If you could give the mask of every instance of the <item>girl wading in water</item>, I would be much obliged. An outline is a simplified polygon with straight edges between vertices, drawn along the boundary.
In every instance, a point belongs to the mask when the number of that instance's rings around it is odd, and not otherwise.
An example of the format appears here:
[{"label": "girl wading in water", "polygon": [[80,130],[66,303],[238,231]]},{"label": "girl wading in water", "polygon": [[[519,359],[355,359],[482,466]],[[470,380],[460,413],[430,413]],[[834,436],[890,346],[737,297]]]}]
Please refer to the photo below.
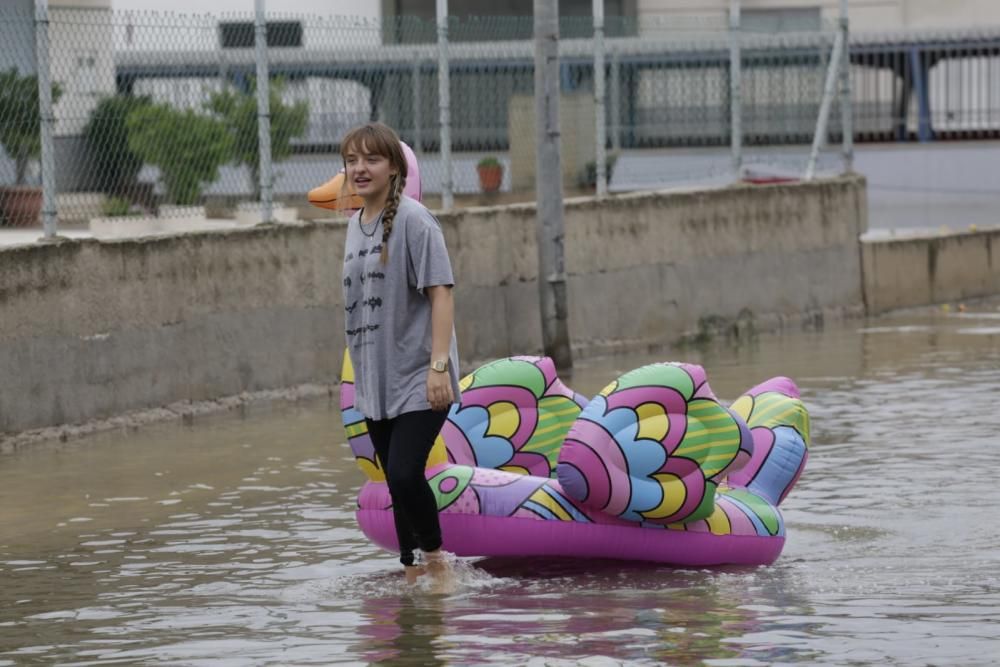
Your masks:
[{"label": "girl wading in water", "polygon": [[[423,473],[432,447],[445,421],[449,407],[459,394],[457,345],[454,333],[453,274],[442,231],[436,219],[422,204],[402,194],[408,166],[397,134],[385,124],[371,123],[350,131],[340,144],[348,182],[365,204],[348,222],[343,270],[346,340],[355,373],[355,406],[366,418],[367,427],[392,497],[395,527],[407,580],[411,584],[425,571],[442,579],[450,577],[450,566],[444,553],[435,497]],[[414,551],[419,548],[424,553],[424,564],[416,565]]]}]

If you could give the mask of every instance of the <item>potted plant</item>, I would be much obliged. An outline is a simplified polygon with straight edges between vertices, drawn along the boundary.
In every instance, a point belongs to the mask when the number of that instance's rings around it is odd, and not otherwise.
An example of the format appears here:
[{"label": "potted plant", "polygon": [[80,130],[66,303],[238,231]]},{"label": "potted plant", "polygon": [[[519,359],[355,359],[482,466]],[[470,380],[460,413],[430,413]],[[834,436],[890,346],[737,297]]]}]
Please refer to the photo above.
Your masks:
[{"label": "potted plant", "polygon": [[492,193],[499,191],[502,182],[503,172],[503,165],[495,156],[488,156],[479,160],[477,164],[477,170],[479,178],[480,187],[483,192]]},{"label": "potted plant", "polygon": [[[0,144],[15,164],[15,185],[0,187],[0,222],[13,226],[28,226],[37,223],[42,204],[42,192],[40,187],[26,185],[29,162],[39,158],[41,153],[41,121],[39,107],[38,84],[35,75],[20,75],[15,67],[0,73]],[[52,100],[54,104],[62,93],[57,85],[52,85]]]}]

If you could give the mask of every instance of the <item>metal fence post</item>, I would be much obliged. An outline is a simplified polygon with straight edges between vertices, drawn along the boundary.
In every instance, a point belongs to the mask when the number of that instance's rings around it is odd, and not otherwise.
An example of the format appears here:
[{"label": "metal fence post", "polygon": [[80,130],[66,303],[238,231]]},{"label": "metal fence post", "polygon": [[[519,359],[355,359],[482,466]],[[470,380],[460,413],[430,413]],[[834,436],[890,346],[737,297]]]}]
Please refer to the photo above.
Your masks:
[{"label": "metal fence post", "polygon": [[450,78],[448,52],[448,11],[447,0],[436,0],[437,29],[438,43],[438,78],[439,100],[440,138],[440,151],[442,175],[442,209],[447,210],[453,209],[453,180],[452,175],[450,109]]},{"label": "metal fence post", "polygon": [[421,63],[419,58],[419,54],[415,54],[414,61],[412,68],[412,84],[413,88],[412,105],[413,127],[413,136],[412,140],[414,144],[412,147],[417,156],[422,156],[422,95],[420,79],[421,75]]},{"label": "metal fence post", "polygon": [[267,42],[267,29],[265,11],[265,0],[255,0],[255,35],[258,117],[259,171],[261,215],[261,222],[271,222],[273,215],[272,207],[273,201],[273,181],[269,97],[269,76]]},{"label": "metal fence post", "polygon": [[742,176],[742,146],[743,138],[742,115],[741,11],[740,0],[730,0],[729,19],[730,69],[731,150],[733,174],[738,181]]},{"label": "metal fence post", "polygon": [[45,239],[53,239],[57,231],[57,211],[53,133],[55,121],[52,108],[52,95],[49,50],[49,27],[48,0],[35,0],[35,30],[37,78],[39,101],[41,155],[40,159],[43,200],[42,207],[42,219]]},{"label": "metal fence post", "polygon": [[572,358],[568,328],[568,315],[564,258],[564,244],[562,178],[560,147],[560,123],[559,106],[560,86],[559,31],[557,0],[533,0],[534,26],[534,78],[536,133],[536,186],[537,208],[536,234],[539,257],[538,276],[544,353],[561,369],[572,369]]},{"label": "metal fence post", "polygon": [[603,197],[607,195],[608,178],[607,169],[606,133],[605,54],[604,23],[604,0],[593,0],[594,60],[594,85],[596,130],[595,135],[596,150],[595,155],[596,179],[596,197]]},{"label": "metal fence post", "polygon": [[814,178],[820,150],[826,141],[830,114],[833,99],[835,95],[838,74],[841,69],[842,51],[845,46],[843,32],[838,32],[835,40],[830,59],[820,109],[809,158],[803,178],[808,181]]},{"label": "metal fence post", "polygon": [[854,150],[853,139],[853,97],[851,77],[850,38],[848,0],[840,0],[840,29],[844,46],[843,51],[843,61],[841,71],[841,96],[842,128],[843,138],[842,147],[843,167],[845,172],[853,171]]},{"label": "metal fence post", "polygon": [[621,119],[620,56],[617,50],[612,49],[611,54],[611,87],[610,104],[611,126],[611,140],[612,150],[617,153],[621,148]]}]

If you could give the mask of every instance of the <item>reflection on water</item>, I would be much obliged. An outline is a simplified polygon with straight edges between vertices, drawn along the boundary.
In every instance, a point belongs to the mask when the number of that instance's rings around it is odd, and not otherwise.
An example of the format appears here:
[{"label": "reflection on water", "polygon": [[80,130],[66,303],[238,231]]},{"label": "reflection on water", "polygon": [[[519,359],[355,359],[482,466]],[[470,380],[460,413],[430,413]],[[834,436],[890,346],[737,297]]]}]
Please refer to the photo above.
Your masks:
[{"label": "reflection on water", "polygon": [[[1000,653],[994,622],[1000,603],[1000,534],[995,525],[998,410],[1000,378],[1000,313],[992,305],[979,312],[907,315],[730,345],[721,342],[671,355],[705,365],[715,392],[728,400],[772,374],[795,377],[813,414],[814,443],[807,471],[784,505],[789,537],[783,556],[769,569],[680,570],[633,563],[517,559],[462,561],[458,593],[445,596],[405,588],[395,558],[369,545],[354,524],[355,495],[362,479],[345,444],[336,407],[325,402],[257,409],[248,414],[203,418],[188,426],[164,425],[61,445],[39,446],[0,459],[0,665],[182,664],[203,665],[374,663],[385,664],[559,664],[594,663],[743,665],[785,663],[990,664]],[[637,355],[581,362],[568,383],[583,394],[594,394],[614,376],[661,356]]]}]

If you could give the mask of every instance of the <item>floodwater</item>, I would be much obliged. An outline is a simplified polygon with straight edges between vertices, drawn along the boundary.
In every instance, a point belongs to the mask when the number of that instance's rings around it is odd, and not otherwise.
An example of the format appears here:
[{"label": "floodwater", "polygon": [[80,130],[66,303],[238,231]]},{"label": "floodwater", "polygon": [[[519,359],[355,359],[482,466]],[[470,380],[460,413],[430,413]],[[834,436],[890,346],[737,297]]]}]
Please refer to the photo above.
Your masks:
[{"label": "floodwater", "polygon": [[[795,377],[812,414],[814,440],[806,472],[784,504],[789,541],[777,564],[759,568],[686,569],[586,560],[462,560],[457,591],[447,596],[404,586],[394,557],[368,544],[353,522],[354,499],[362,479],[346,446],[336,407],[325,402],[278,406],[37,447],[0,458],[0,665],[170,664],[175,665],[442,664],[838,664],[986,665],[1000,662],[1000,537],[996,472],[1000,458],[1000,311],[995,304],[851,322],[734,344],[721,341],[670,355],[705,365],[716,393],[727,400],[771,374]],[[582,393],[593,394],[615,375],[661,356],[639,355],[581,362],[568,383]]]}]

